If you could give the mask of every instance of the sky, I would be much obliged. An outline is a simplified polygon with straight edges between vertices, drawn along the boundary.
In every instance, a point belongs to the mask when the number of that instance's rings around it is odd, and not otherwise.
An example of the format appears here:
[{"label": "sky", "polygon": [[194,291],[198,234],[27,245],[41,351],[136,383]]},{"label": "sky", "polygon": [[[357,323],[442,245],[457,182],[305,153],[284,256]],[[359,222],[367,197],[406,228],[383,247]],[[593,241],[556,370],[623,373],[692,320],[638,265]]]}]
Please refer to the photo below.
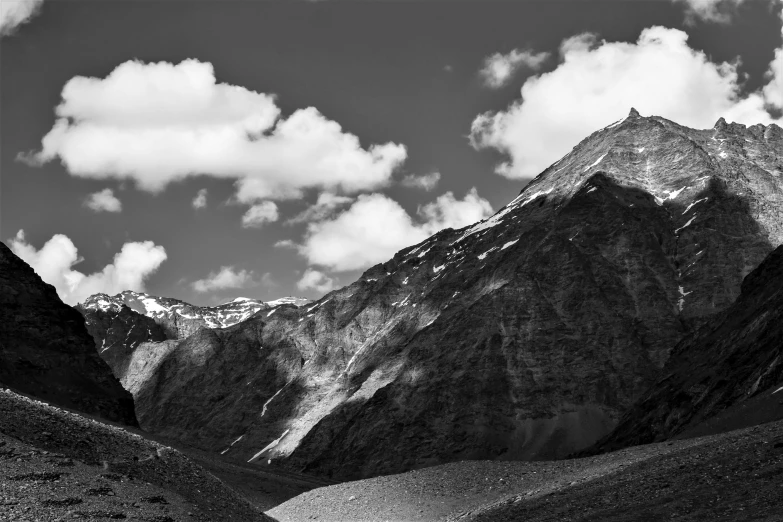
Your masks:
[{"label": "sky", "polygon": [[624,117],[633,106],[643,115],[659,115],[692,127],[711,128],[719,117],[747,124],[780,122],[783,108],[783,22],[779,0],[505,0],[289,0],[1,0],[0,19],[0,237],[71,305],[97,292],[141,291],[210,306],[241,296],[265,300],[290,295],[313,298],[356,280],[363,271],[446,227],[458,228],[487,217],[515,198],[526,183],[589,134]]}]

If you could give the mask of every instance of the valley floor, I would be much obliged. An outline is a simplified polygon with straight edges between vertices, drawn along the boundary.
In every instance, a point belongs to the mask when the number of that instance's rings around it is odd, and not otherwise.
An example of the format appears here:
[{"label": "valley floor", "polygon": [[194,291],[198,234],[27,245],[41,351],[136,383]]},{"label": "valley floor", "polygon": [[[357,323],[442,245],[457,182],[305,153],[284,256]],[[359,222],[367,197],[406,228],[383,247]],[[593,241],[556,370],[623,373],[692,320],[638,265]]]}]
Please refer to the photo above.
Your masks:
[{"label": "valley floor", "polygon": [[[540,462],[467,461],[432,467],[401,474],[331,485],[313,477],[224,461],[218,456],[149,439],[145,434],[93,420],[6,390],[0,390],[0,522],[124,519],[149,522],[196,521],[375,521],[413,522],[420,521],[543,521],[783,521],[783,419],[725,433],[640,446],[586,458]],[[747,421],[747,408],[726,415],[707,427],[711,430]],[[783,409],[783,400],[772,394],[764,397],[763,411]]]},{"label": "valley floor", "polygon": [[740,521],[783,521],[783,420],[722,434],[641,446],[588,458],[546,462],[462,462],[428,468],[407,473],[340,484],[307,492],[271,510],[267,513],[282,522],[313,520],[328,521],[519,521],[656,521],[660,520],[707,521],[719,520]]}]

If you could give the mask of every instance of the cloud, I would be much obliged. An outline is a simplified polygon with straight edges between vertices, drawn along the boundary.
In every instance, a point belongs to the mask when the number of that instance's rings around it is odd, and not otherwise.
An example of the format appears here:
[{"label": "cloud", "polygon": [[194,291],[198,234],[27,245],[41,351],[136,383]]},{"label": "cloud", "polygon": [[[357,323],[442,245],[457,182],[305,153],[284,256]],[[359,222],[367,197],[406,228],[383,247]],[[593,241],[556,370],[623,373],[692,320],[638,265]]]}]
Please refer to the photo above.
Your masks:
[{"label": "cloud", "polygon": [[331,291],[335,288],[335,284],[334,280],[323,273],[314,269],[308,268],[296,285],[299,290],[306,290],[311,289],[321,293],[326,293]]},{"label": "cloud", "polygon": [[303,244],[299,246],[299,251],[311,265],[316,265],[340,272],[366,268],[389,259],[401,249],[424,240],[436,232],[445,228],[461,228],[491,215],[492,209],[489,203],[478,195],[474,187],[468,192],[463,200],[457,200],[450,191],[418,210],[418,223],[397,202],[382,194],[360,195],[351,207],[331,219],[309,224]]},{"label": "cloud", "polygon": [[264,201],[250,207],[242,217],[242,225],[245,229],[251,227],[258,228],[262,227],[265,223],[277,221],[279,217],[278,208],[274,202],[268,201]]},{"label": "cloud", "polygon": [[674,2],[686,5],[686,22],[691,23],[698,19],[706,22],[723,23],[727,23],[731,20],[731,16],[736,8],[746,0],[673,0]]},{"label": "cloud", "polygon": [[456,199],[451,191],[440,196],[433,202],[419,208],[417,214],[426,221],[422,227],[429,235],[446,228],[452,228],[456,229],[471,225],[493,214],[493,210],[489,202],[485,199],[480,197],[475,187],[469,190],[463,200]]},{"label": "cloud", "polygon": [[538,70],[544,62],[549,58],[550,54],[546,52],[536,53],[530,50],[524,50],[514,49],[506,54],[496,53],[484,59],[484,67],[478,72],[486,87],[495,88],[499,88],[508,84],[514,75],[521,67],[525,66],[532,70]]},{"label": "cloud", "polygon": [[[783,109],[783,44],[780,48],[776,49],[773,60],[770,65],[766,74],[766,78],[768,82],[763,89],[763,95],[766,102],[773,107],[779,110]],[[781,37],[783,37],[783,1],[780,1],[781,9],[780,16],[782,25],[781,30]]]},{"label": "cloud", "polygon": [[0,36],[6,36],[12,34],[18,26],[26,22],[38,12],[43,0],[5,0],[0,3]]},{"label": "cloud", "polygon": [[389,142],[363,148],[355,135],[343,131],[339,124],[326,118],[313,106],[297,110],[284,119],[273,96],[216,81],[212,64],[189,59],[176,64],[129,61],[118,66],[104,79],[77,76],[68,81],[62,91],[62,100],[56,109],[57,119],[52,129],[42,138],[42,150],[22,157],[29,162],[43,163],[58,158],[73,176],[98,179],[115,178],[135,180],[141,189],[158,192],[171,183],[198,174],[236,180],[238,202],[250,204],[262,199],[287,199],[301,197],[304,190],[313,188],[334,192],[352,193],[380,188],[390,183],[392,173],[407,157],[405,146]]},{"label": "cloud", "polygon": [[93,211],[98,212],[121,212],[122,208],[121,201],[115,197],[111,189],[107,188],[103,190],[89,195],[84,204]]},{"label": "cloud", "polygon": [[199,190],[196,197],[192,201],[192,207],[198,209],[206,207],[207,203],[207,198],[208,190],[203,188]]},{"label": "cloud", "polygon": [[565,154],[587,135],[625,116],[632,106],[645,115],[658,115],[694,128],[710,128],[719,117],[747,124],[773,122],[764,105],[780,103],[780,97],[769,91],[742,94],[736,64],[711,62],[703,52],[692,49],[687,45],[687,34],[679,30],[653,26],[642,31],[636,43],[597,41],[595,35],[583,34],[566,39],[560,46],[560,63],[555,70],[529,78],[521,88],[521,97],[504,111],[480,114],[472,123],[471,142],[475,148],[494,148],[509,156],[509,160],[498,166],[497,173],[512,178],[533,177]]},{"label": "cloud", "polygon": [[237,272],[233,266],[222,266],[218,272],[211,272],[206,278],[195,281],[191,285],[196,292],[203,293],[218,290],[238,288],[254,285],[253,272],[243,269]]},{"label": "cloud", "polygon": [[428,191],[433,190],[437,185],[442,175],[438,172],[433,172],[422,176],[410,175],[405,176],[402,180],[402,185],[411,188],[416,188]]},{"label": "cloud", "polygon": [[260,284],[265,287],[270,288],[275,288],[280,286],[273,278],[270,272],[265,272],[262,276],[260,280]]},{"label": "cloud", "polygon": [[61,299],[69,305],[74,305],[97,293],[114,294],[125,290],[144,291],[146,280],[155,272],[167,257],[165,249],[150,241],[125,243],[119,252],[114,257],[113,261],[98,272],[88,275],[72,269],[73,265],[82,261],[73,242],[65,235],[57,234],[47,241],[40,250],[26,242],[24,231],[20,229],[15,238],[10,239],[9,244],[14,253],[31,266],[44,281],[54,286]]},{"label": "cloud", "polygon": [[306,223],[323,220],[329,217],[339,208],[353,201],[351,197],[340,196],[326,192],[319,195],[315,204],[292,218],[286,221],[286,224],[290,224]]}]

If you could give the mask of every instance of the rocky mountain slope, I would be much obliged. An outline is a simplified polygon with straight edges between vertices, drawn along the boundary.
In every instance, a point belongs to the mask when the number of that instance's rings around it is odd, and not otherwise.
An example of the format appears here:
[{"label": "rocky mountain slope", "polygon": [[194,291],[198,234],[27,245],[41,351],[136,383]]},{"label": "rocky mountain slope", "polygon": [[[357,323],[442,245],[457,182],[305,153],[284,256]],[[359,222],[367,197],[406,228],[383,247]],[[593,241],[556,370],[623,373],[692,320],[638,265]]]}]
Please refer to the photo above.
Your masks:
[{"label": "rocky mountain slope", "polygon": [[742,283],[741,294],[732,306],[709,321],[704,327],[683,339],[675,348],[659,379],[623,417],[615,431],[590,451],[604,451],[626,446],[664,440],[697,427],[724,412],[740,413],[747,417],[769,398],[774,406],[765,411],[765,418],[750,417],[750,423],[783,419],[783,245],[771,253],[760,266],[748,275]]},{"label": "rocky mountain slope", "polygon": [[461,230],[445,230],[366,271],[358,281],[304,307],[281,306],[225,329],[199,330],[182,340],[140,343],[129,356],[123,383],[133,392],[144,428],[244,461],[276,464],[338,478],[356,478],[402,471],[462,459],[539,459],[559,457],[584,448],[613,430],[622,414],[654,381],[677,341],[734,302],[742,281],[783,239],[783,131],[775,125],[750,127],[718,121],[713,129],[693,130],[659,117],[643,117],[633,110],[628,117],[594,133],[531,182],[518,197],[491,218]]},{"label": "rocky mountain slope", "polygon": [[44,283],[34,270],[18,257],[4,244],[0,243],[0,384],[53,403],[108,419],[132,425],[136,424],[133,399],[114,376],[109,367],[98,355],[92,338],[87,331],[83,317],[60,300],[53,286]]}]

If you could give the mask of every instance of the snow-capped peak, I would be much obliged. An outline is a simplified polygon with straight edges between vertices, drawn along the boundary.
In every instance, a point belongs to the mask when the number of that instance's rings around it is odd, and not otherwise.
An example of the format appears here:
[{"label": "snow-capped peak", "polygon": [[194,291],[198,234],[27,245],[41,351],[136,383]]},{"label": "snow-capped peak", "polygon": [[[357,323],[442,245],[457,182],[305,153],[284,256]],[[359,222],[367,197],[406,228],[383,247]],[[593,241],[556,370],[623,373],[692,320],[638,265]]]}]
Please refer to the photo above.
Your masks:
[{"label": "snow-capped peak", "polygon": [[286,304],[290,304],[299,307],[311,302],[309,299],[287,296],[289,297],[284,297],[271,301],[266,302],[267,306],[274,307]]},{"label": "snow-capped peak", "polygon": [[226,303],[216,306],[196,306],[177,299],[153,296],[145,293],[132,291],[125,291],[110,297],[105,294],[95,294],[84,301],[81,306],[86,309],[119,312],[124,305],[141,314],[161,322],[179,318],[195,322],[209,328],[226,328],[243,321],[260,311],[284,304],[292,304],[299,307],[310,300],[294,297],[286,297],[265,303],[259,300],[245,297],[238,297]]}]

